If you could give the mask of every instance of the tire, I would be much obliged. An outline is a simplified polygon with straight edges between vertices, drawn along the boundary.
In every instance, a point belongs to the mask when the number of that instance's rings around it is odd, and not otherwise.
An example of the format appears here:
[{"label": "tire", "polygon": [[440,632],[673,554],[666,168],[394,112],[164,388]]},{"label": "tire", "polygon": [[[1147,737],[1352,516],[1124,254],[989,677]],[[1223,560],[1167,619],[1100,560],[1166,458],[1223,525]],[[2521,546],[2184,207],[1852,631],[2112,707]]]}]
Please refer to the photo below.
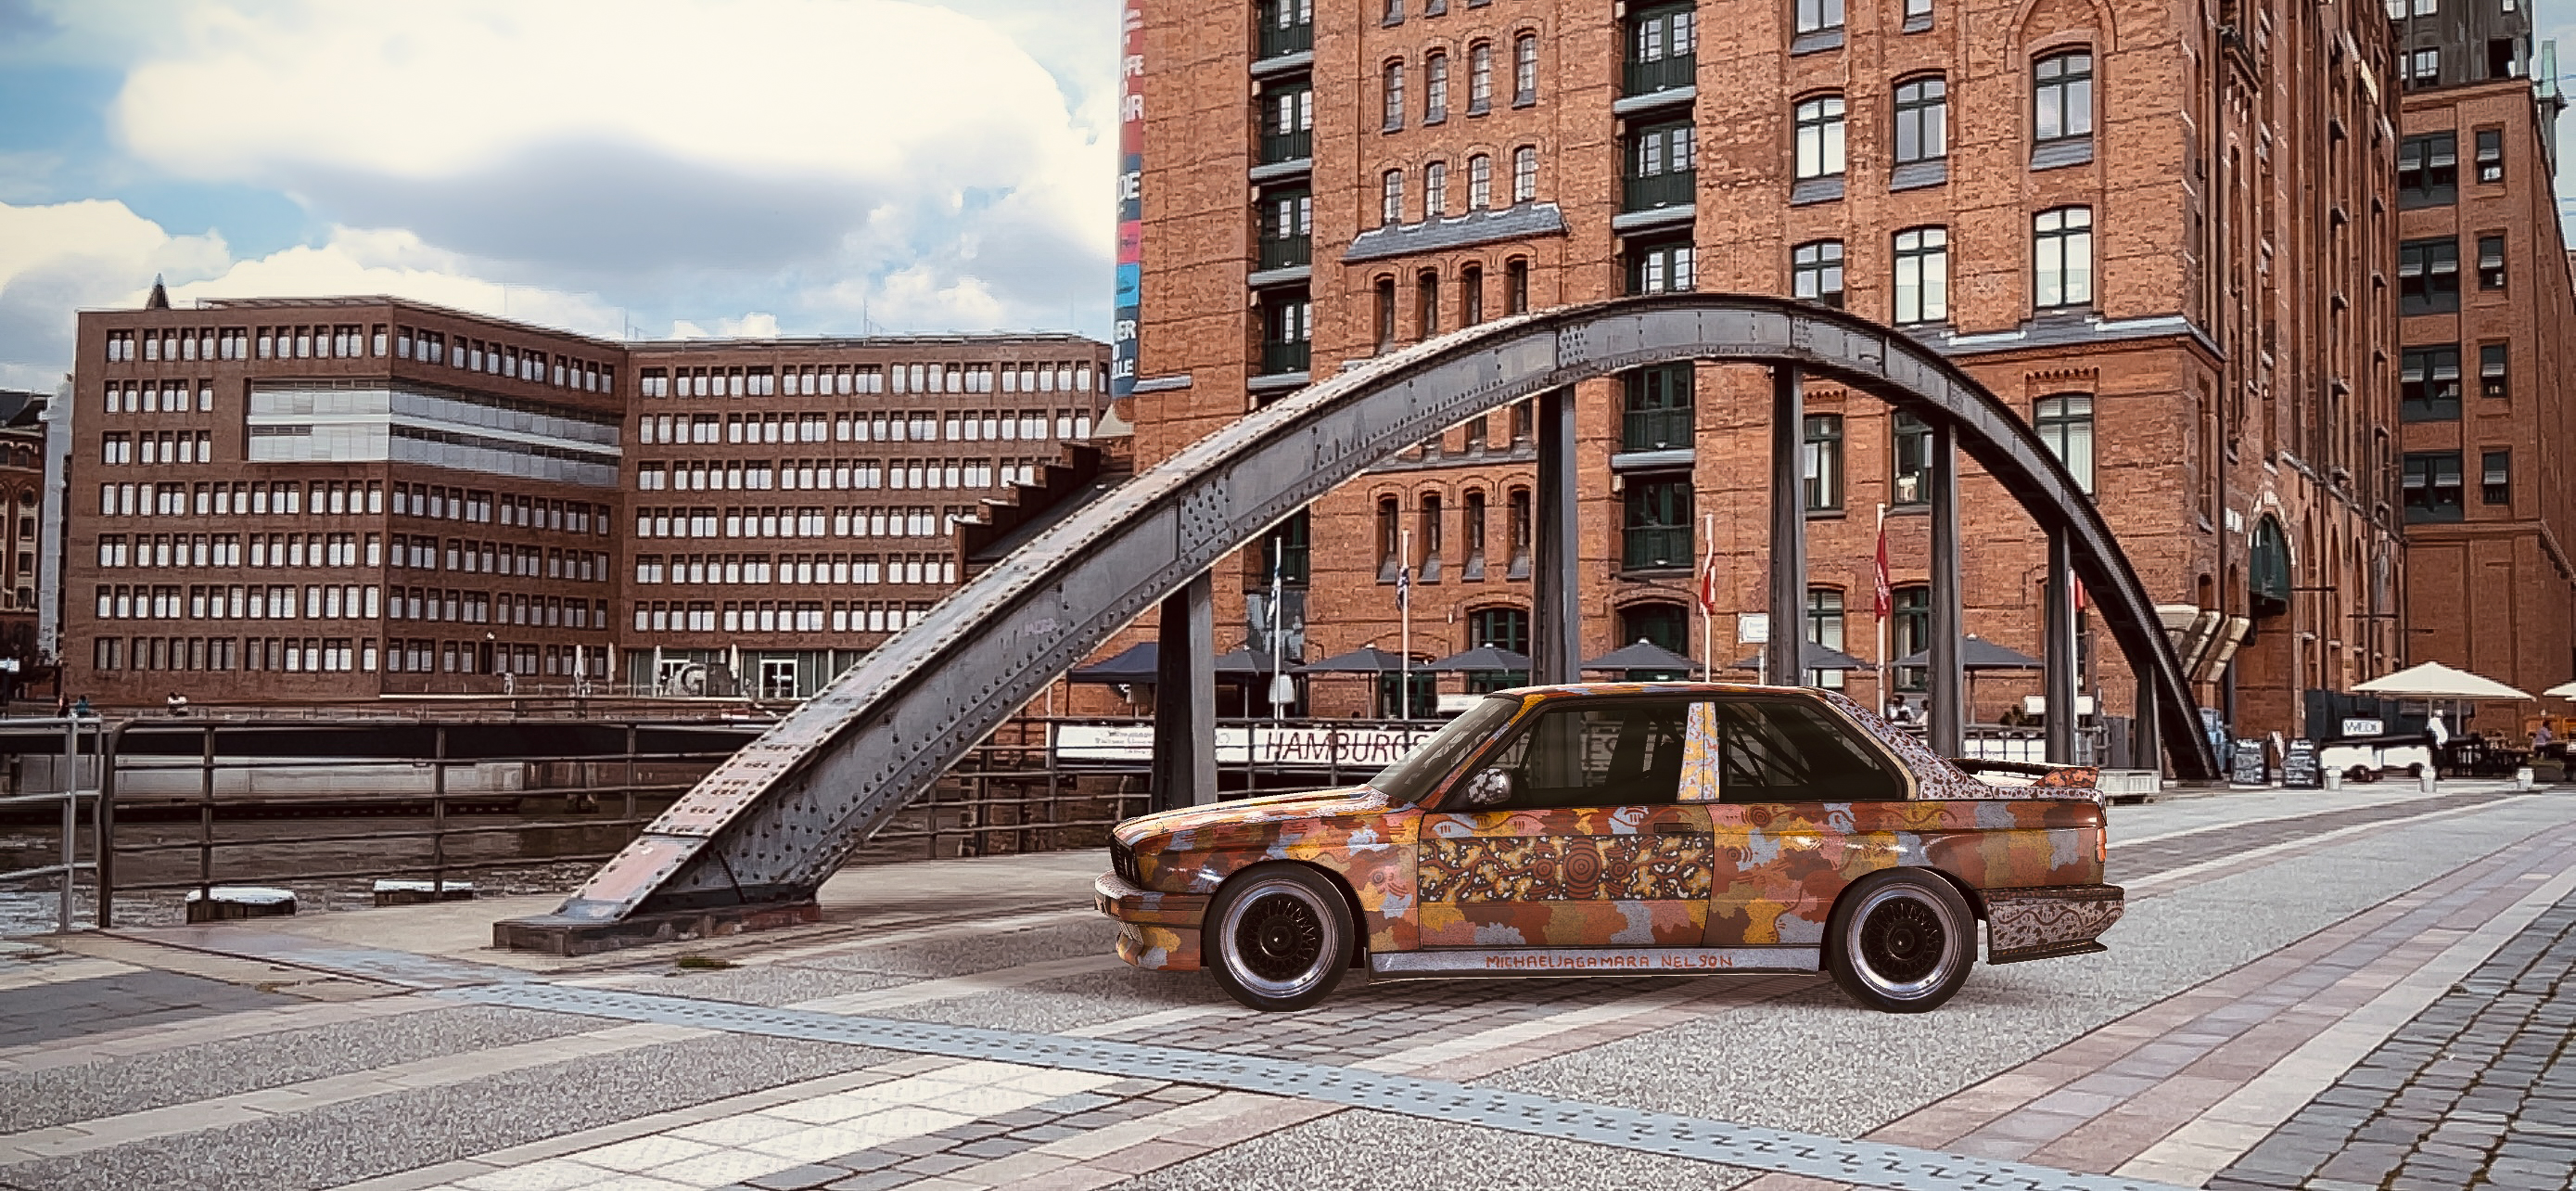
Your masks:
[{"label": "tire", "polygon": [[1976,957],[1976,918],[1964,898],[1941,876],[1908,868],[1877,873],[1855,884],[1838,899],[1829,924],[1829,968],[1837,984],[1859,1004],[1886,1012],[1909,1013],[1928,1011],[1946,1002],[1965,981]]},{"label": "tire", "polygon": [[1203,940],[1216,981],[1241,1004],[1264,1012],[1303,1009],[1321,1000],[1335,988],[1352,955],[1355,935],[1351,912],[1342,894],[1329,878],[1309,867],[1291,863],[1268,863],[1248,869],[1225,884],[1211,905]]}]

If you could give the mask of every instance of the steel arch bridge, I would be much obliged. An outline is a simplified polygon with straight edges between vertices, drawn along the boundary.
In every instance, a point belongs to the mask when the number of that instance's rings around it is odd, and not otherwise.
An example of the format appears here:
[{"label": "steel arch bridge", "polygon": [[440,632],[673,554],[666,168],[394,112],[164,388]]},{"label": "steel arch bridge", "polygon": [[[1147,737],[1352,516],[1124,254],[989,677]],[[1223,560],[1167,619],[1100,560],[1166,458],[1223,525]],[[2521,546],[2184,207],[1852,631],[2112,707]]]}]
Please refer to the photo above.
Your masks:
[{"label": "steel arch bridge", "polygon": [[[1810,374],[1879,398],[1932,427],[1936,557],[1934,635],[1935,711],[1950,710],[1934,741],[1957,748],[1956,690],[1958,614],[1955,447],[1980,464],[2049,533],[2053,574],[2076,573],[2130,665],[2179,777],[2205,779],[2218,775],[2186,678],[2145,591],[2095,506],[2022,419],[1957,367],[1901,333],[1843,313],[1775,297],[1672,293],[1562,308],[1470,327],[1364,363],[1234,422],[1083,507],[965,585],[707,776],[550,915],[496,925],[501,945],[587,951],[671,933],[670,912],[795,913],[859,843],[1058,677],[1152,607],[1164,603],[1165,663],[1207,655],[1207,572],[1222,558],[1369,467],[1474,416],[1540,396],[1540,504],[1571,508],[1571,384],[1640,366],[1694,360],[1770,366],[1775,378],[1773,501],[1796,484],[1797,420],[1799,377]],[[1551,556],[1571,572],[1570,521],[1539,510],[1537,681],[1573,679],[1572,585],[1550,577]],[[1803,518],[1774,516],[1772,591],[1804,594]],[[1190,691],[1164,702],[1177,721],[1157,728],[1166,743],[1185,753]],[[2051,696],[2073,696],[2070,664],[2052,656]],[[2050,651],[2072,658],[2072,628]],[[1780,634],[1795,674],[1795,635]],[[1165,771],[1188,778],[1190,758]]]}]

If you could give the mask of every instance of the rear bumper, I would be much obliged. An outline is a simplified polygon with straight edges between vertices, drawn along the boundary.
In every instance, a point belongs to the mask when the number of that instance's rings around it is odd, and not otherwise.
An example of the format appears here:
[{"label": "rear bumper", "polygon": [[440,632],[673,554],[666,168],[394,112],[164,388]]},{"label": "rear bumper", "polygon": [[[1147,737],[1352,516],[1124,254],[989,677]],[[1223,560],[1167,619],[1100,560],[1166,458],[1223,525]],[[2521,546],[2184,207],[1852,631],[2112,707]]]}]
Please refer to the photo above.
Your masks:
[{"label": "rear bumper", "polygon": [[1095,908],[1120,924],[1116,951],[1122,960],[1143,970],[1194,971],[1200,967],[1200,926],[1211,899],[1208,895],[1160,893],[1139,888],[1113,873],[1104,873],[1095,881]]},{"label": "rear bumper", "polygon": [[1981,894],[1988,911],[1988,964],[2002,964],[2107,950],[2095,940],[2120,918],[2125,908],[2123,889],[2112,885],[2088,885],[1986,890]]}]

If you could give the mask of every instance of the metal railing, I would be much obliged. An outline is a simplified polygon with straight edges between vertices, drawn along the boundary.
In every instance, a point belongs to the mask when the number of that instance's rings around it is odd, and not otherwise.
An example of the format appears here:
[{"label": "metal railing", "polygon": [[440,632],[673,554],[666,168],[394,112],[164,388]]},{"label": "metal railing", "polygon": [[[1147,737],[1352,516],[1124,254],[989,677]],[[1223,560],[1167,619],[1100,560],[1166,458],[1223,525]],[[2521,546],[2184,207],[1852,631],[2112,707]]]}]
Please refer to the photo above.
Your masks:
[{"label": "metal railing", "polygon": [[1268,376],[1308,371],[1311,355],[1310,341],[1298,340],[1294,341],[1265,341],[1262,345],[1262,374]]},{"label": "metal railing", "polygon": [[1696,170],[1680,170],[1645,176],[1629,176],[1624,179],[1623,209],[1630,212],[1689,205],[1694,201]]},{"label": "metal railing", "polygon": [[1266,270],[1311,264],[1311,235],[1300,235],[1261,238],[1259,242],[1258,269]]},{"label": "metal railing", "polygon": [[1260,137],[1260,164],[1270,165],[1312,157],[1312,130],[1278,132],[1265,130]]},{"label": "metal railing", "polygon": [[1313,43],[1313,24],[1307,23],[1280,25],[1274,16],[1267,15],[1260,23],[1259,57],[1265,59],[1311,50]]},{"label": "metal railing", "polygon": [[1672,408],[1630,409],[1625,411],[1623,429],[1623,449],[1627,451],[1648,451],[1686,448],[1695,445],[1694,410],[1690,407]]},{"label": "metal railing", "polygon": [[1626,569],[1688,568],[1693,562],[1691,526],[1665,526],[1628,527],[1624,531],[1623,563]]},{"label": "metal railing", "polygon": [[[59,861],[55,863],[0,873],[0,882],[28,881],[51,877],[58,878],[59,903],[56,932],[71,932],[76,917],[75,892],[80,872],[105,873],[104,833],[97,828],[104,804],[97,781],[101,721],[90,716],[11,721],[8,726],[14,730],[49,731],[58,726],[62,734],[61,760],[50,776],[60,789],[34,793],[14,793],[0,797],[0,808],[58,802],[61,808]],[[93,860],[79,861],[79,802],[85,798],[91,801]],[[92,781],[84,788],[81,744],[85,738],[90,746],[88,771]]]},{"label": "metal railing", "polygon": [[1623,96],[1636,96],[1671,89],[1696,85],[1696,54],[1680,54],[1647,61],[1630,60],[1625,63],[1623,74]]}]

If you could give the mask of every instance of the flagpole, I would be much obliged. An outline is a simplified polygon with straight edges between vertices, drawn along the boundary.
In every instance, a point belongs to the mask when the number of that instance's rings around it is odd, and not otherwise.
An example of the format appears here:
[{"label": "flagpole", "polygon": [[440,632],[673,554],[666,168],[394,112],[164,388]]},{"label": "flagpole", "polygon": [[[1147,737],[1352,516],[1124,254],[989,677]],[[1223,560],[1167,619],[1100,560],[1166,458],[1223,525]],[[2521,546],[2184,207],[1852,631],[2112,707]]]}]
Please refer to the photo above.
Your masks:
[{"label": "flagpole", "polygon": [[1283,581],[1281,571],[1284,555],[1284,539],[1273,538],[1269,616],[1274,667],[1268,693],[1272,699],[1274,725],[1284,717],[1284,704],[1278,699],[1280,682],[1284,677],[1284,616],[1281,608]]},{"label": "flagpole", "polygon": [[1400,619],[1400,671],[1399,700],[1400,718],[1410,720],[1410,594],[1412,567],[1411,547],[1412,531],[1404,528],[1400,535],[1400,563],[1397,591]]},{"label": "flagpole", "polygon": [[[1879,711],[1884,715],[1891,711],[1894,698],[1889,664],[1890,618],[1891,609],[1882,601],[1877,609],[1878,647],[1877,658]],[[1881,501],[1877,506],[1877,528],[1879,544],[1876,560],[1877,573],[1875,577],[1876,591],[1888,591],[1885,569],[1884,526],[1887,504]],[[1879,602],[1884,598],[1874,595],[1874,602]]]},{"label": "flagpole", "polygon": [[1709,586],[1714,570],[1714,513],[1704,513],[1702,578],[1698,601],[1702,622],[1702,648],[1703,680],[1714,681],[1713,650],[1713,610],[1710,598]]}]

